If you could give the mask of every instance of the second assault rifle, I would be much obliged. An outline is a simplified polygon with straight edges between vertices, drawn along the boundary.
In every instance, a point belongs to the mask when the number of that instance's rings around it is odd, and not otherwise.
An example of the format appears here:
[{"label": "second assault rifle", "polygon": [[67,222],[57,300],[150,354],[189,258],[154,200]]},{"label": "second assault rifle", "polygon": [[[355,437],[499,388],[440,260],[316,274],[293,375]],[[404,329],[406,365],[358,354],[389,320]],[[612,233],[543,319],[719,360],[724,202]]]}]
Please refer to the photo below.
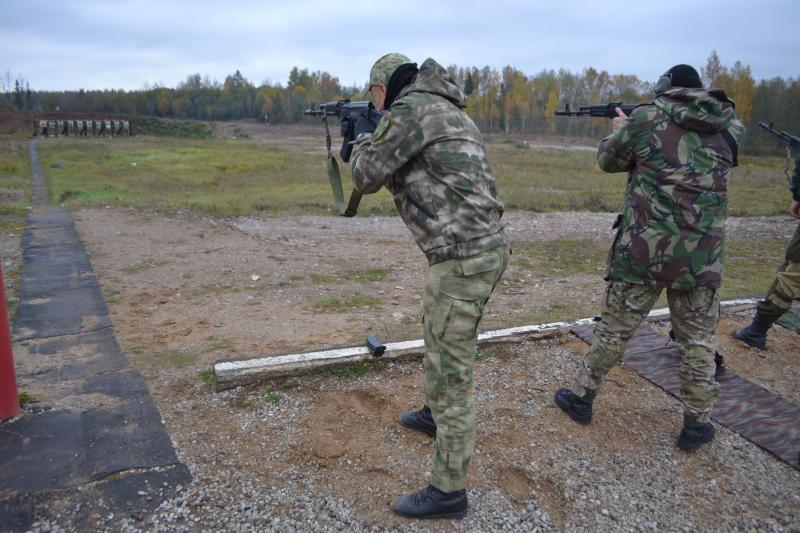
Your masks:
[{"label": "second assault rifle", "polygon": [[766,122],[759,122],[758,125],[770,133],[782,139],[787,143],[787,147],[800,152],[800,137],[791,134],[785,131],[775,129],[771,123],[767,124]]},{"label": "second assault rifle", "polygon": [[758,125],[765,130],[778,137],[786,142],[786,152],[787,156],[786,161],[786,166],[784,170],[784,174],[792,187],[792,179],[789,174],[789,168],[791,157],[791,151],[793,150],[800,155],[800,137],[794,135],[785,131],[775,129],[770,121],[769,125],[765,122],[759,122]]},{"label": "second assault rifle", "polygon": [[584,116],[608,118],[613,118],[617,117],[616,108],[619,107],[628,116],[638,104],[624,104],[621,102],[613,102],[605,104],[582,106],[576,111],[571,109],[568,103],[563,110],[557,110],[554,115],[561,116]]},{"label": "second assault rifle", "polygon": [[383,115],[380,111],[376,110],[371,101],[359,101],[353,102],[348,99],[313,106],[305,110],[303,114],[320,117],[325,125],[327,157],[326,165],[336,207],[341,216],[350,217],[355,216],[362,194],[353,188],[348,204],[345,206],[339,166],[331,151],[331,137],[327,117],[334,117],[339,121],[342,144],[339,154],[343,162],[348,162],[351,156],[353,147],[352,142],[355,138],[355,125],[361,119],[366,119],[376,125]]}]

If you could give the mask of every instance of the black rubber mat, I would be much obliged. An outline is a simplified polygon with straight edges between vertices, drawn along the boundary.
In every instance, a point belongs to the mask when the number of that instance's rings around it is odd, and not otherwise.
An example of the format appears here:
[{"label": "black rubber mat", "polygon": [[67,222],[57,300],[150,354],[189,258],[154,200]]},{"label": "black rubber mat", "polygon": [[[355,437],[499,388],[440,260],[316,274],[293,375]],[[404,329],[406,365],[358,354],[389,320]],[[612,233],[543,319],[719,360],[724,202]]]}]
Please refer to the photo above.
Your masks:
[{"label": "black rubber mat", "polygon": [[118,346],[101,290],[69,213],[59,207],[44,205],[47,199],[34,141],[30,143],[34,190],[34,209],[23,237],[23,269],[19,303],[13,325],[15,353],[25,350],[25,372],[18,375],[18,383],[39,385],[41,390],[48,390],[50,404],[0,424],[0,530],[27,530],[35,521],[48,516],[56,521],[60,508],[81,509],[71,527],[92,529],[89,519],[101,513],[144,513],[154,510],[163,499],[174,494],[175,485],[191,481],[189,470],[180,462],[141,374],[131,367]]}]

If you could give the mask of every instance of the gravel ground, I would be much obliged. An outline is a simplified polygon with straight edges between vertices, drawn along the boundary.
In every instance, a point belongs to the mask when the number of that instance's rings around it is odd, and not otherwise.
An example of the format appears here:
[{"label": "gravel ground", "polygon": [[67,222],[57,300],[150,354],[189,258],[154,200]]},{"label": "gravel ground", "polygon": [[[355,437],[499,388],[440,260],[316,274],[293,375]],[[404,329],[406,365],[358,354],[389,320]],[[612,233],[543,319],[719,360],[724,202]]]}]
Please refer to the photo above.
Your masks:
[{"label": "gravel ground", "polygon": [[[623,367],[614,368],[598,401],[593,424],[586,427],[574,424],[551,405],[552,392],[572,376],[585,344],[568,337],[493,349],[477,366],[475,382],[479,422],[477,447],[471,471],[469,516],[461,521],[418,522],[393,516],[388,506],[394,497],[424,485],[433,441],[393,423],[400,407],[409,407],[420,394],[421,371],[416,363],[392,363],[363,375],[337,379],[327,375],[301,377],[291,389],[254,387],[216,394],[197,384],[164,415],[182,459],[190,466],[195,480],[144,520],[133,514],[102,516],[94,526],[97,531],[635,531],[800,531],[800,473],[722,426],[714,443],[689,456],[673,446],[681,421],[678,401]],[[45,522],[38,531],[63,529]],[[215,417],[215,427],[200,427]]]},{"label": "gravel ground", "polygon": [[[335,269],[359,267],[364,245],[378,234],[390,264],[398,265],[387,279],[374,285],[393,299],[383,311],[389,321],[397,309],[414,319],[420,303],[408,295],[423,264],[400,221],[390,218],[341,219],[320,217],[295,217],[272,220],[240,219],[231,224],[87,209],[77,214],[77,224],[107,296],[120,346],[146,379],[181,460],[191,469],[194,480],[151,514],[138,511],[110,514],[99,501],[92,531],[614,531],[623,530],[800,531],[800,473],[722,426],[715,441],[691,456],[673,446],[681,425],[680,402],[622,366],[612,370],[596,405],[594,422],[588,426],[575,425],[551,403],[555,389],[568,384],[587,345],[569,336],[488,349],[475,367],[475,392],[478,414],[478,439],[469,482],[470,514],[462,521],[415,522],[393,515],[389,505],[398,496],[426,485],[433,449],[432,439],[397,425],[398,413],[422,404],[422,374],[419,362],[377,364],[366,369],[351,369],[338,377],[328,373],[216,393],[197,374],[249,334],[255,349],[282,349],[281,336],[318,344],[343,323],[357,321],[368,311],[358,308],[334,315],[297,310],[322,288],[306,282],[283,283],[293,275],[321,274],[333,256]],[[797,335],[781,329],[770,338],[772,357],[725,342],[724,355],[736,371],[791,399],[793,378],[800,363]],[[588,213],[508,214],[516,238],[574,238],[576,226],[587,236],[607,237],[613,215]],[[548,293],[529,283],[514,293],[496,295],[491,312],[502,318],[521,305],[563,297],[558,286]],[[33,531],[77,531],[73,501],[58,501]],[[731,231],[755,237],[783,238],[775,219],[730,220]],[[726,316],[719,337],[746,323],[748,316]],[[251,273],[258,272],[271,283],[265,291],[247,290]],[[354,285],[343,282],[330,285],[337,291]],[[295,260],[293,253],[306,249],[304,261]],[[313,322],[316,338],[307,338]]]}]

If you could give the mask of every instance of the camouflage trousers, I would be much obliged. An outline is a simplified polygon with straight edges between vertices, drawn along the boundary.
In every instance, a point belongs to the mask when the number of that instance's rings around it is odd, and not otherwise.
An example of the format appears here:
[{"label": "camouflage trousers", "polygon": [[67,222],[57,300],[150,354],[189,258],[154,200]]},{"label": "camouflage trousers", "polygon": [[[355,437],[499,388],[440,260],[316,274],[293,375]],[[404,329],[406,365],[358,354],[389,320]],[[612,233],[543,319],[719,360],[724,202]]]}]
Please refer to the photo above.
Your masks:
[{"label": "camouflage trousers", "polygon": [[[714,356],[715,348],[714,332],[719,319],[719,298],[717,289],[698,289],[687,290],[666,289],[673,330],[680,344],[682,357],[680,369],[681,396],[684,406],[684,418],[692,425],[700,425],[708,421],[713,403],[718,394],[719,386],[714,378],[715,368]],[[595,339],[575,377],[571,389],[578,396],[595,396],[605,375],[620,359],[627,343],[655,303],[662,290],[658,287],[613,280],[608,285],[602,307],[601,319],[594,328]]]},{"label": "camouflage trousers", "polygon": [[793,300],[800,298],[800,224],[789,243],[786,251],[784,264],[779,268],[775,278],[764,300],[758,303],[757,307],[758,313],[773,322],[778,319],[781,315],[791,308]]},{"label": "camouflage trousers", "polygon": [[449,492],[464,489],[468,470],[475,444],[475,412],[473,396],[473,368],[476,352],[477,329],[485,305],[508,263],[509,252],[507,247],[500,247],[468,258],[449,260],[434,264],[429,268],[423,306],[423,319],[425,342],[424,377],[425,403],[431,410],[437,429],[431,484],[443,491]]}]

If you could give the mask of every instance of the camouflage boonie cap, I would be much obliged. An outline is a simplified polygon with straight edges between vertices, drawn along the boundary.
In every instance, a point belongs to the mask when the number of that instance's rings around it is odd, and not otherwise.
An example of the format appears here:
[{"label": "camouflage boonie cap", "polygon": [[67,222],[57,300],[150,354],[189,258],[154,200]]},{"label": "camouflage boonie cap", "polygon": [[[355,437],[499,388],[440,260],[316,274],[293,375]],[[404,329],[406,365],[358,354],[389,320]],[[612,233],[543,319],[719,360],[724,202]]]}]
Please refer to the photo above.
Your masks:
[{"label": "camouflage boonie cap", "polygon": [[389,53],[377,60],[371,69],[368,89],[374,85],[387,84],[392,74],[398,66],[407,63],[411,63],[411,60],[405,55],[397,53]]}]

